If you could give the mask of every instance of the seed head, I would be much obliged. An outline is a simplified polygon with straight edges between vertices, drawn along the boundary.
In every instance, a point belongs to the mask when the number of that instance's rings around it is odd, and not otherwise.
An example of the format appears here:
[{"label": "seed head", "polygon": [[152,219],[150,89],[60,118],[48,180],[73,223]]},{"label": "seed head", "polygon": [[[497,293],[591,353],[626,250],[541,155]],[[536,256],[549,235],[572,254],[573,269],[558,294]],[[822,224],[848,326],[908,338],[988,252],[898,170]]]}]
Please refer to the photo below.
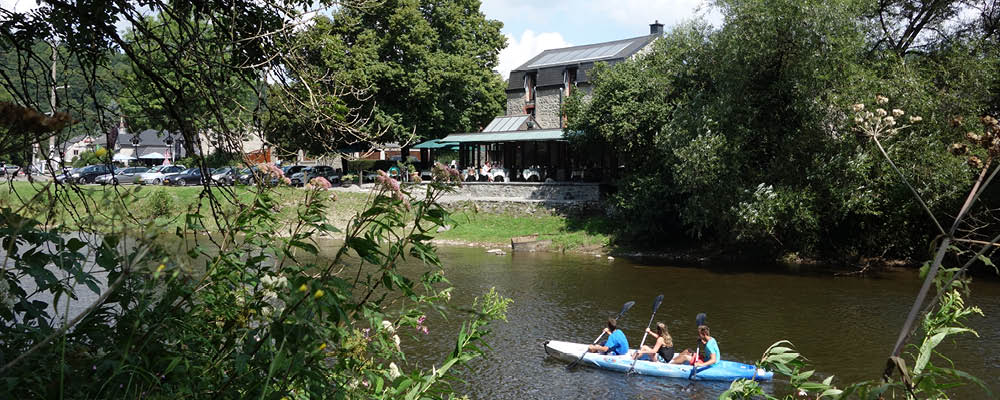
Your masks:
[{"label": "seed head", "polygon": [[893,109],[892,111],[892,115],[897,118],[902,116],[904,115],[904,111],[900,109]]},{"label": "seed head", "polygon": [[949,148],[949,152],[956,156],[960,156],[965,154],[968,152],[968,148],[965,144],[961,143],[953,143]]},{"label": "seed head", "polygon": [[887,111],[881,108],[877,108],[879,109],[876,109],[876,113],[880,118],[888,115]]},{"label": "seed head", "polygon": [[853,111],[855,112],[859,112],[863,111],[865,106],[864,105],[863,103],[857,103],[852,106]]},{"label": "seed head", "polygon": [[887,97],[879,95],[878,96],[877,94],[876,99],[877,104],[884,104],[888,103],[889,99]]},{"label": "seed head", "polygon": [[910,116],[909,118],[909,122],[912,124],[918,123],[922,121],[922,117],[918,116]]}]

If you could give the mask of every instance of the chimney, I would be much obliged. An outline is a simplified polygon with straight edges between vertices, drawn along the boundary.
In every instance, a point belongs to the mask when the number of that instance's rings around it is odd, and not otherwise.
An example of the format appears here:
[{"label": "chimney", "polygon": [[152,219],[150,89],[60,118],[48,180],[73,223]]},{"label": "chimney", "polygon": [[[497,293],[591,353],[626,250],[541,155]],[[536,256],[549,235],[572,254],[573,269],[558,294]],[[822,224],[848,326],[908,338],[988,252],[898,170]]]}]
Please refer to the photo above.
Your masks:
[{"label": "chimney", "polygon": [[664,25],[658,22],[658,20],[655,20],[654,23],[649,25],[650,29],[650,35],[662,35],[664,31],[663,30]]}]

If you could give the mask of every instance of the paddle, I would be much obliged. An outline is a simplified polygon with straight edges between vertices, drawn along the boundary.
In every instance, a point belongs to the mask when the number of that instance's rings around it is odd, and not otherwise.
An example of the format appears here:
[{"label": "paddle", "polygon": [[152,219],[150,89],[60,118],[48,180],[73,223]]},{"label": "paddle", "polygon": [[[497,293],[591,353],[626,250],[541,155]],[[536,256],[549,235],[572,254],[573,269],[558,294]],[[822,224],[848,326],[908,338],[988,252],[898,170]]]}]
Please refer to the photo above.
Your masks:
[{"label": "paddle", "polygon": [[[656,313],[663,299],[663,295],[661,294],[656,297],[654,301],[652,314],[649,322],[646,327],[647,332],[652,323]],[[630,374],[634,373],[634,367],[639,358],[635,358],[629,370],[626,374],[626,379]],[[649,333],[644,331],[644,334],[640,346],[637,347],[637,352],[641,349],[648,334]]]},{"label": "paddle", "polygon": [[[699,346],[700,342],[700,334],[696,344],[696,353],[694,358],[692,361],[692,367],[691,372],[689,376],[689,380],[693,380],[697,372],[697,368],[695,364],[698,360],[700,348]],[[696,317],[696,328],[700,326],[704,325],[706,318],[706,313],[699,313]]]},{"label": "paddle", "polygon": [[[615,318],[616,321],[620,319],[635,303],[634,301],[627,301],[623,306],[621,310]],[[566,369],[570,369],[583,359],[588,352],[586,350],[578,359],[567,366]],[[592,343],[596,345],[601,338],[602,338],[604,334],[603,329],[600,336]]]}]

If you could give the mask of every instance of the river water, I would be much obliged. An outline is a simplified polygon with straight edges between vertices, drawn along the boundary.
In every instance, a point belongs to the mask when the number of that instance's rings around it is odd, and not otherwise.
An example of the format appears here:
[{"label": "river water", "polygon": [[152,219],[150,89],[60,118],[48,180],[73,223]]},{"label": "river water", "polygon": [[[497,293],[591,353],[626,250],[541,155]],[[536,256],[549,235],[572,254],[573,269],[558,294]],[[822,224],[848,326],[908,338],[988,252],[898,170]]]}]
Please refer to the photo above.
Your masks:
[{"label": "river water", "polygon": [[[666,295],[655,320],[666,322],[677,347],[692,347],[695,339],[694,315],[703,311],[725,359],[753,363],[771,343],[788,339],[810,360],[821,378],[836,374],[835,383],[877,379],[921,283],[915,271],[882,274],[878,277],[842,278],[807,273],[754,271],[726,266],[718,268],[689,268],[635,261],[549,253],[491,255],[478,248],[441,248],[447,277],[455,287],[451,306],[469,306],[473,298],[494,287],[503,295],[513,299],[507,323],[495,322],[488,342],[494,347],[487,359],[477,361],[460,375],[465,382],[454,385],[458,391],[479,399],[643,398],[672,399],[715,399],[729,384],[642,377],[625,380],[623,374],[587,368],[565,369],[566,364],[547,356],[542,345],[549,339],[591,343],[600,332],[607,317],[615,315],[629,299],[637,303],[619,323],[633,348],[641,339],[656,294]],[[948,342],[939,347],[954,360],[958,367],[986,381],[995,393],[1000,393],[997,377],[1000,367],[1000,283],[981,279],[974,282],[969,302],[983,308],[986,318],[974,317],[970,323],[983,338]],[[429,315],[430,335],[403,338],[409,367],[437,365],[452,348],[461,319]],[[985,392],[970,387],[955,391],[956,398],[990,398]],[[788,387],[779,381],[763,385],[769,393],[784,394]]]}]

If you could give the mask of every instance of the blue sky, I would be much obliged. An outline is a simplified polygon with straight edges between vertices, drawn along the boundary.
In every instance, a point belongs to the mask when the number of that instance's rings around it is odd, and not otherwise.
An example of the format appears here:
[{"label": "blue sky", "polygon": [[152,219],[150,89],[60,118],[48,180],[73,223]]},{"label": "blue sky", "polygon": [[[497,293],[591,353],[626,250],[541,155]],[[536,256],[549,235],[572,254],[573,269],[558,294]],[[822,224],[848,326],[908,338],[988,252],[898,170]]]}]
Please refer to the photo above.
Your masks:
[{"label": "blue sky", "polygon": [[508,40],[508,47],[501,52],[498,71],[506,78],[510,70],[518,66],[543,50],[548,49],[602,42],[645,35],[649,33],[649,25],[658,19],[667,29],[681,22],[701,17],[718,26],[721,17],[707,6],[706,0],[550,0],[483,0],[482,10],[487,17],[504,23],[503,32]]}]

